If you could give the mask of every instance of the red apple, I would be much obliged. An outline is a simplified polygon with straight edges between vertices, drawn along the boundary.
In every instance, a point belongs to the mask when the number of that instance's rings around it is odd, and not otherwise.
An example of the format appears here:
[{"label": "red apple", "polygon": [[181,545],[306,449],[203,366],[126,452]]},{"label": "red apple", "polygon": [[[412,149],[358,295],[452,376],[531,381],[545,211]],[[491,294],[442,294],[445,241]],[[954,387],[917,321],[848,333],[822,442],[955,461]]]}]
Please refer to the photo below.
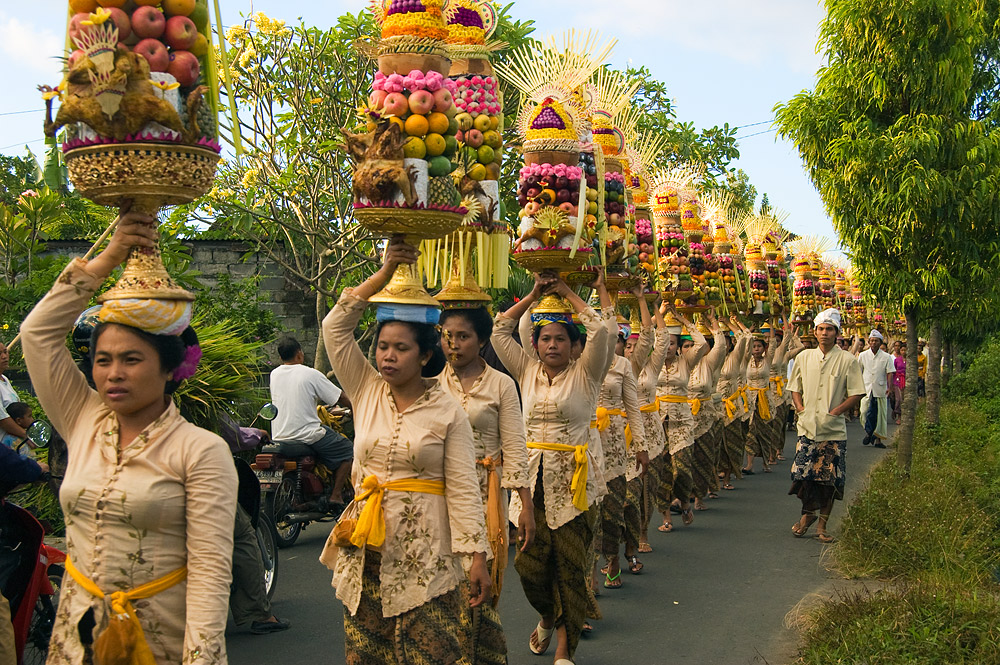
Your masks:
[{"label": "red apple", "polygon": [[434,106],[435,102],[433,94],[425,90],[418,90],[411,93],[408,99],[408,103],[410,111],[415,114],[424,115],[430,113]]},{"label": "red apple", "polygon": [[445,88],[441,88],[433,93],[434,97],[434,106],[433,110],[439,112],[443,113],[449,110],[453,105],[453,98],[449,90]]},{"label": "red apple", "polygon": [[127,40],[131,33],[131,26],[129,17],[123,10],[116,7],[112,7],[107,9],[111,15],[111,20],[113,20],[117,27],[118,31],[118,37],[119,41],[123,41]]},{"label": "red apple", "polygon": [[200,64],[196,56],[188,51],[182,50],[178,50],[171,53],[170,58],[170,62],[167,68],[167,72],[173,76],[182,87],[191,87],[197,82],[200,71]]},{"label": "red apple", "polygon": [[69,57],[67,63],[67,68],[72,69],[77,62],[83,57],[85,56],[85,51],[78,49],[73,51]]},{"label": "red apple", "polygon": [[89,20],[89,13],[77,13],[72,16],[69,23],[68,33],[71,39],[75,41],[83,29],[84,29],[88,26],[81,26],[81,21]]},{"label": "red apple", "polygon": [[465,144],[474,148],[478,148],[483,145],[484,139],[482,132],[476,129],[470,129],[464,133]]},{"label": "red apple", "polygon": [[172,50],[177,51],[187,51],[195,43],[198,33],[194,23],[187,16],[173,16],[166,21],[165,40]]},{"label": "red apple", "polygon": [[402,118],[409,110],[407,99],[405,95],[397,92],[387,94],[383,102],[383,110],[385,115],[390,116],[396,116]]},{"label": "red apple", "polygon": [[146,38],[137,43],[133,49],[136,54],[141,55],[146,59],[152,72],[166,72],[170,64],[171,58],[170,54],[164,44],[156,38]]},{"label": "red apple", "polygon": [[158,39],[163,35],[166,25],[166,19],[161,10],[152,6],[141,6],[135,10],[132,16],[132,31],[141,39]]},{"label": "red apple", "polygon": [[385,90],[374,90],[369,97],[369,107],[372,109],[381,109],[388,94]]}]

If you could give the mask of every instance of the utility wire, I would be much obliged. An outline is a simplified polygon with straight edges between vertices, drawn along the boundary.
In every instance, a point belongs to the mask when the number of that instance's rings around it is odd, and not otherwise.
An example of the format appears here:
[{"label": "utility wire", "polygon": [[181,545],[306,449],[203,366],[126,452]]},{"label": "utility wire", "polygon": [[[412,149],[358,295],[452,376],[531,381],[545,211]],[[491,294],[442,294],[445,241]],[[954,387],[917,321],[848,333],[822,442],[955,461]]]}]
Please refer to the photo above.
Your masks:
[{"label": "utility wire", "polygon": [[46,110],[43,108],[36,109],[32,109],[19,111],[7,112],[0,112],[0,116],[7,116],[25,114],[30,113],[43,112]]},{"label": "utility wire", "polygon": [[735,140],[740,140],[752,137],[777,131],[777,127],[761,131],[744,136],[737,136]]}]

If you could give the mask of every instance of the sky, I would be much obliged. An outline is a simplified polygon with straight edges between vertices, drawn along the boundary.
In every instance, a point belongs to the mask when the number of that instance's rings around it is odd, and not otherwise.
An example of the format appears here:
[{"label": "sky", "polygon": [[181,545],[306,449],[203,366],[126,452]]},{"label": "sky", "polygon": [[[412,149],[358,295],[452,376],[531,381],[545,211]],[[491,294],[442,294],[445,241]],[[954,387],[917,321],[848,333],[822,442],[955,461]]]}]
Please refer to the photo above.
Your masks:
[{"label": "sky", "polygon": [[[598,30],[602,37],[619,40],[608,61],[617,67],[646,65],[669,89],[680,121],[693,123],[699,129],[727,123],[738,128],[740,159],[734,164],[745,170],[761,195],[766,192],[772,205],[790,213],[785,226],[799,235],[816,234],[836,239],[830,220],[791,143],[776,139],[772,125],[774,105],[812,87],[822,58],[815,51],[817,32],[825,11],[820,0],[714,0],[706,3],[687,0],[547,0],[543,3],[515,0],[511,15],[520,20],[534,19],[537,38],[560,34],[569,28]],[[24,154],[25,144],[34,151],[42,150],[43,102],[35,87],[40,84],[56,85],[60,79],[60,57],[64,41],[66,0],[34,0],[29,3],[0,3],[0,57],[7,65],[4,76],[6,91],[0,98],[0,154]],[[258,11],[293,24],[300,16],[307,25],[330,26],[343,12],[362,10],[364,0],[220,0],[225,26],[242,22],[242,17]]]}]

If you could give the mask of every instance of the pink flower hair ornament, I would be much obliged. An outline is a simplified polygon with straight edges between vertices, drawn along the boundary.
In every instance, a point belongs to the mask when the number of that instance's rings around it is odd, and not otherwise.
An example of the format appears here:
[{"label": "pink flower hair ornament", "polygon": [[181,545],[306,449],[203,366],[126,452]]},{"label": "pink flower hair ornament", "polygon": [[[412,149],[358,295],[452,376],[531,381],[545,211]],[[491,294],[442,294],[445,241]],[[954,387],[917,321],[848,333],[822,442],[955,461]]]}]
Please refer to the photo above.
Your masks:
[{"label": "pink flower hair ornament", "polygon": [[198,364],[203,355],[199,344],[196,344],[186,347],[183,362],[173,371],[172,380],[178,383],[190,378],[196,373]]}]

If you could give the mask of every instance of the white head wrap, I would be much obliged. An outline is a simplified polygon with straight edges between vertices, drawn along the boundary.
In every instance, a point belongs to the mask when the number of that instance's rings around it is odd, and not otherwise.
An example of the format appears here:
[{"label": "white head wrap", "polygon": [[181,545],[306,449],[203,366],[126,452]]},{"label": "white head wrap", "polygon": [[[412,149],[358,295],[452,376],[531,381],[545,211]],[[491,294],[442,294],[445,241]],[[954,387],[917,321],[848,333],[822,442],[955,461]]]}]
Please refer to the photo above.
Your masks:
[{"label": "white head wrap", "polygon": [[869,339],[874,338],[876,338],[884,342],[884,338],[882,334],[876,329],[872,329],[869,336]]},{"label": "white head wrap", "polygon": [[819,313],[814,320],[814,325],[817,326],[823,324],[831,325],[835,327],[839,330],[841,329],[841,316],[839,311],[834,308],[829,308]]}]

